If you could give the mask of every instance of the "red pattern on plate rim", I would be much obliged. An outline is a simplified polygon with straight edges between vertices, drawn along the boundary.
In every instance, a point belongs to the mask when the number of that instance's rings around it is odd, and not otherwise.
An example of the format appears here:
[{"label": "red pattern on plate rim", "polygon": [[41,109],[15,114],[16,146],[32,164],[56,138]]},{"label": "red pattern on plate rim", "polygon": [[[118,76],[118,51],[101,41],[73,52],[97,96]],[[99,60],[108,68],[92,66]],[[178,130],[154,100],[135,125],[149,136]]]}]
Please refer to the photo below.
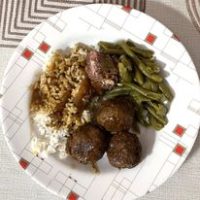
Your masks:
[{"label": "red pattern on plate rim", "polygon": [[42,52],[47,53],[48,49],[49,51],[50,45],[43,41],[40,45],[39,48]]},{"label": "red pattern on plate rim", "polygon": [[72,191],[68,194],[67,199],[68,200],[78,200],[79,196],[79,195]]},{"label": "red pattern on plate rim", "polygon": [[177,144],[174,150],[174,152],[180,156],[182,156],[184,153],[186,149],[185,147],[180,144]]},{"label": "red pattern on plate rim", "polygon": [[175,128],[173,132],[177,135],[181,137],[182,137],[186,129],[182,126],[178,124]]},{"label": "red pattern on plate rim", "polygon": [[33,53],[32,51],[27,48],[23,51],[22,55],[24,58],[28,60],[32,57]]},{"label": "red pattern on plate rim", "polygon": [[130,13],[132,9],[132,7],[127,5],[128,6],[123,6],[122,9],[127,12]]},{"label": "red pattern on plate rim", "polygon": [[30,163],[26,160],[23,158],[22,157],[19,161],[20,166],[24,169],[26,169],[29,165]]},{"label": "red pattern on plate rim", "polygon": [[157,38],[157,36],[151,33],[148,33],[145,39],[146,42],[152,45],[153,45],[153,44]]}]

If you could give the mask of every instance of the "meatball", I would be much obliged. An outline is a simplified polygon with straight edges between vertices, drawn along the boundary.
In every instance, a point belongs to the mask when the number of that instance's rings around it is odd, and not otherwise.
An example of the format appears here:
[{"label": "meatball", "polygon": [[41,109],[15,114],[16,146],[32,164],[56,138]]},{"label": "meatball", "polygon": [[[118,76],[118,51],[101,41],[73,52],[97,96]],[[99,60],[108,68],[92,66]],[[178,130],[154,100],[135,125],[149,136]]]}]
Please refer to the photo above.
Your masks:
[{"label": "meatball", "polygon": [[85,70],[91,82],[91,84],[96,91],[97,93],[101,94],[103,91],[112,89],[116,84],[118,81],[118,69],[113,60],[109,55],[102,53],[99,52],[94,50],[89,53],[87,57],[87,64]]},{"label": "meatball", "polygon": [[96,112],[96,121],[99,125],[103,127],[108,131],[112,132],[112,134],[119,131],[128,130],[132,128],[134,124],[134,107],[132,102],[127,98],[126,98],[121,97],[117,98],[105,101],[100,105]]},{"label": "meatball", "polygon": [[141,145],[137,136],[126,132],[122,132],[118,134],[117,134],[112,137],[108,147],[107,154],[109,161],[111,165],[117,168],[132,168],[137,165],[140,161],[141,157],[141,153],[142,149]]},{"label": "meatball", "polygon": [[84,164],[90,163],[94,163],[98,160],[101,159],[106,149],[107,145],[106,137],[103,131],[96,127],[92,125],[88,124],[81,127],[71,134],[67,141],[67,145],[66,150],[71,156],[80,162]]}]

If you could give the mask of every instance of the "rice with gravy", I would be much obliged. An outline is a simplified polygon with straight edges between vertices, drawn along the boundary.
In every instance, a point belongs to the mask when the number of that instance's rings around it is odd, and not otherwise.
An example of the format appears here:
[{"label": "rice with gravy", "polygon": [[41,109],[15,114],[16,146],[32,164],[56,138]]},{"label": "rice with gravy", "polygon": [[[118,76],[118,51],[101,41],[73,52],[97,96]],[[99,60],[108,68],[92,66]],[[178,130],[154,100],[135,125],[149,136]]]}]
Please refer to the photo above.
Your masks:
[{"label": "rice with gravy", "polygon": [[66,141],[70,131],[72,131],[90,121],[90,113],[86,110],[80,110],[77,105],[77,96],[76,96],[81,89],[81,85],[87,78],[85,74],[84,68],[86,64],[86,57],[90,48],[84,45],[78,44],[67,53],[59,52],[55,52],[39,78],[34,84],[32,88],[32,95],[30,108],[31,118],[38,132],[37,136],[34,131],[31,146],[33,153],[42,157],[45,157],[49,154],[58,153],[60,158],[66,158]]}]

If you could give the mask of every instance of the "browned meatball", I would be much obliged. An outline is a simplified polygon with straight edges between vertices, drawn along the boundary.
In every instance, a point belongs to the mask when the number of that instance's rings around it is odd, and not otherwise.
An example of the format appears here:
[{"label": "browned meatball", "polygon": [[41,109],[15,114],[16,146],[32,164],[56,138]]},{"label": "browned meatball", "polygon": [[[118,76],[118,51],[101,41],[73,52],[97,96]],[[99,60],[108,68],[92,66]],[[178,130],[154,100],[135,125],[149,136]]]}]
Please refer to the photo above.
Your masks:
[{"label": "browned meatball", "polygon": [[90,80],[93,87],[96,91],[98,93],[102,93],[103,91],[112,89],[116,84],[118,81],[118,69],[117,67],[110,56],[106,54],[102,53],[99,52],[94,50],[89,53],[87,57],[87,64],[85,70]]},{"label": "browned meatball", "polygon": [[108,147],[107,154],[110,164],[115,167],[120,168],[132,168],[137,165],[140,161],[141,157],[141,153],[142,149],[141,145],[137,136],[126,132],[122,132],[118,134],[117,134],[112,137]]},{"label": "browned meatball", "polygon": [[106,149],[107,145],[107,143],[105,135],[103,131],[96,127],[92,125],[88,124],[81,127],[73,133],[70,136],[67,141],[67,146],[66,151],[73,157],[80,162],[84,164],[90,163],[94,163],[98,160],[101,159]]},{"label": "browned meatball", "polygon": [[134,107],[131,101],[127,98],[120,97],[114,99],[105,101],[101,104],[97,110],[96,115],[96,122],[107,130],[113,133],[125,130],[128,130],[133,127],[134,119]]}]

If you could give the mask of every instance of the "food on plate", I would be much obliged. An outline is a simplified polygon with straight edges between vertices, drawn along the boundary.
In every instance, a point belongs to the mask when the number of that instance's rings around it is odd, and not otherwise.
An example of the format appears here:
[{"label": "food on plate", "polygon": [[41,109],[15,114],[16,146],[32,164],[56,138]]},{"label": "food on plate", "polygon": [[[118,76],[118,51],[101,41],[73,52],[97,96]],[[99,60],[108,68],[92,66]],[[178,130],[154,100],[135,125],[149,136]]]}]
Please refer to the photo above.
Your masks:
[{"label": "food on plate", "polygon": [[87,57],[87,64],[85,68],[85,70],[88,76],[91,81],[92,86],[95,88],[96,92],[101,93],[106,90],[110,90],[111,89],[117,84],[118,78],[118,70],[116,64],[112,58],[112,57],[106,54],[94,50],[90,52],[89,53]]},{"label": "food on plate", "polygon": [[[162,129],[167,123],[167,119],[166,115],[169,110],[169,105],[173,98],[173,94],[167,82],[165,81],[163,76],[162,76],[160,67],[157,61],[154,56],[154,52],[150,50],[143,48],[139,45],[130,40],[125,41],[120,41],[116,43],[102,42],[99,43],[100,51],[104,52],[110,55],[118,57],[119,79],[119,83],[113,89],[106,92],[103,98],[106,100],[126,95],[130,96],[135,104],[135,113],[137,121],[141,124],[147,127],[152,127],[157,130]],[[113,51],[114,48],[117,51]]]},{"label": "food on plate", "polygon": [[66,137],[69,136],[69,131],[72,131],[90,121],[89,113],[86,109],[92,95],[93,91],[84,69],[86,62],[86,56],[89,51],[89,47],[79,44],[66,53],[60,52],[55,52],[37,81],[32,85],[32,95],[30,107],[30,111],[31,117],[38,130],[39,135],[33,135],[32,146],[34,154],[41,154],[45,156],[52,153],[59,152],[59,156],[62,158],[66,157],[65,147],[66,145]]},{"label": "food on plate", "polygon": [[115,167],[120,168],[131,168],[135,166],[139,163],[141,159],[141,155],[142,149],[140,142],[137,136],[133,134],[131,134],[127,132],[118,132],[120,133],[114,135],[111,139],[108,147],[107,154],[110,164]]},{"label": "food on plate", "polygon": [[140,162],[142,149],[139,140],[139,129],[138,124],[157,130],[162,129],[167,123],[167,115],[173,96],[170,87],[162,75],[161,70],[152,50],[144,48],[130,40],[123,40],[113,43],[100,41],[97,48],[78,43],[67,51],[58,51],[54,53],[50,61],[32,87],[32,94],[30,106],[30,113],[34,126],[38,129],[37,133],[33,132],[33,137],[31,145],[33,153],[43,157],[49,154],[58,153],[59,157],[63,159],[68,155],[82,163],[95,165],[98,160],[101,159],[106,151],[110,164],[115,167],[120,168],[131,168],[135,166]]},{"label": "food on plate", "polygon": [[90,163],[92,164],[101,159],[103,155],[105,152],[107,145],[107,140],[105,131],[104,131],[97,127],[93,125],[89,124],[80,127],[71,134],[67,140],[67,145],[66,149],[69,154],[74,158],[80,162],[86,164]]},{"label": "food on plate", "polygon": [[118,97],[116,98],[104,101],[101,104],[98,108],[96,112],[96,122],[102,127],[114,134],[121,131],[128,130],[132,128],[134,123],[136,123],[135,119],[134,110],[134,106],[130,99],[131,98],[122,97]]}]

